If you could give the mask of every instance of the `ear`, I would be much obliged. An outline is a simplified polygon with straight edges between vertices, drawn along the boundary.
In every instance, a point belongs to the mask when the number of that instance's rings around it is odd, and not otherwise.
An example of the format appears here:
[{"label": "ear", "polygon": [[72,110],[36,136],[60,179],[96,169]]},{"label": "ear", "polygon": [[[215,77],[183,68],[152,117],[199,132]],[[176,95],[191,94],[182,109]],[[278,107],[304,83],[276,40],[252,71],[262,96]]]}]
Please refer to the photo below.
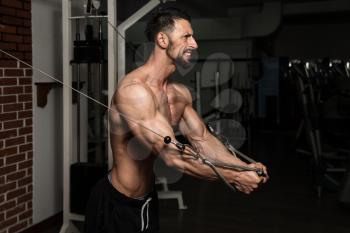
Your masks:
[{"label": "ear", "polygon": [[166,34],[163,32],[159,32],[156,37],[156,42],[159,46],[160,47],[164,49],[166,49],[168,47],[169,43],[169,39],[167,35],[168,34]]}]

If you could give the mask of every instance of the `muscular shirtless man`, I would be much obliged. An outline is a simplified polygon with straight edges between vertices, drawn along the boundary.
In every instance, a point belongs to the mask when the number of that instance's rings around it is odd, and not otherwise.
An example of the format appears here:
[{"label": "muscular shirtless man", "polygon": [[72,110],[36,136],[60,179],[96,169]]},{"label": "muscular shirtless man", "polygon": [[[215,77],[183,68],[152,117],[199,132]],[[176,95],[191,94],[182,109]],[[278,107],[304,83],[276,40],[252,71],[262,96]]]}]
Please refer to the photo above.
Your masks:
[{"label": "muscular shirtless man", "polygon": [[[168,80],[169,76],[173,73],[178,65],[188,65],[192,54],[197,48],[197,44],[194,38],[189,16],[185,12],[171,8],[159,11],[147,24],[146,32],[147,38],[155,43],[153,52],[145,64],[125,76],[119,84],[110,107],[115,111],[110,111],[111,143],[114,158],[113,167],[108,177],[99,182],[92,193],[87,210],[86,220],[87,232],[118,232],[122,233],[145,232],[158,232],[158,216],[157,197],[154,185],[153,162],[156,157],[160,156],[168,166],[173,167],[194,176],[206,179],[217,179],[216,174],[206,165],[199,160],[187,159],[174,144],[165,144],[161,135],[171,137],[172,141],[176,141],[173,128],[177,127],[188,140],[193,147],[209,158],[217,161],[260,168],[267,174],[265,166],[259,163],[248,165],[230,154],[223,144],[208,131],[202,119],[197,114],[191,105],[192,101],[190,92],[185,86]],[[237,171],[220,168],[220,173],[239,190],[248,194],[258,187],[259,183],[266,183],[267,177],[259,177],[254,171]]]}]

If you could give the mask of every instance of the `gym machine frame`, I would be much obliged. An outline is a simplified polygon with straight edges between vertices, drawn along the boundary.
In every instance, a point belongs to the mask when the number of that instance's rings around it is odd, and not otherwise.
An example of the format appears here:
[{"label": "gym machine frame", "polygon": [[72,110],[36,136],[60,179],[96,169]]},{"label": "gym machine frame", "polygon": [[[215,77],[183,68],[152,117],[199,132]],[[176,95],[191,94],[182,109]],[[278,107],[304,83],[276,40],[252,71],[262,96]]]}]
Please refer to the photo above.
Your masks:
[{"label": "gym machine frame", "polygon": [[[72,90],[64,85],[63,90],[63,224],[59,233],[72,232],[79,232],[77,228],[72,223],[72,221],[84,221],[84,216],[71,213],[70,208],[70,166],[73,161],[72,126]],[[72,69],[70,62],[73,58],[72,23],[72,14],[71,16],[72,5],[71,0],[62,0],[62,21],[63,59],[62,63],[63,67],[63,83],[72,83]],[[115,66],[117,54],[117,45],[116,47],[117,40],[116,35],[112,28],[108,27],[107,49],[108,53],[108,102],[110,102],[113,95],[116,84],[116,66]],[[108,15],[102,17],[107,17],[108,21],[116,25],[116,1],[108,1]],[[108,160],[110,165],[112,161],[112,155],[111,150],[108,146]],[[90,17],[88,16],[82,16],[82,18]],[[97,16],[90,16],[93,17],[99,17]]]}]

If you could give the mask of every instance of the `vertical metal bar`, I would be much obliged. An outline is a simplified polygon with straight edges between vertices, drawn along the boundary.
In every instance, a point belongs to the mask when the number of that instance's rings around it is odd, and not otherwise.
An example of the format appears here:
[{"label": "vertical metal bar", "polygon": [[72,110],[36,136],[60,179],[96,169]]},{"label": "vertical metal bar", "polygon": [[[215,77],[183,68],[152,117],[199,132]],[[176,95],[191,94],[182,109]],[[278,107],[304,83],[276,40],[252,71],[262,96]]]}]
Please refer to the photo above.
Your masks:
[{"label": "vertical metal bar", "polygon": [[201,108],[201,73],[200,71],[196,71],[195,75],[196,83],[196,107],[197,113],[201,116],[202,113]]},{"label": "vertical metal bar", "polygon": [[[81,125],[80,124],[80,111],[81,113],[80,104],[80,94],[75,93],[77,97],[77,160],[79,163],[81,162],[80,143],[81,134],[80,129]],[[80,65],[81,64],[77,63],[77,90],[81,91],[80,90]]]},{"label": "vertical metal bar", "polygon": [[[62,233],[67,231],[69,227],[70,223],[69,217],[70,209],[70,169],[72,154],[72,90],[65,86],[63,86],[63,129],[63,191],[63,224],[60,231]],[[72,56],[71,29],[71,21],[68,19],[71,15],[71,0],[62,0],[62,36],[63,58],[62,62],[63,70],[63,82],[69,84],[71,83],[72,79],[71,68],[69,63]]]},{"label": "vertical metal bar", "polygon": [[118,26],[118,32],[119,30],[118,37],[118,81],[120,81],[125,75],[125,64],[126,66],[125,58],[126,54],[125,53],[125,31],[134,24],[145,15],[153,9],[159,4],[160,4],[160,0],[151,0],[126,20]]},{"label": "vertical metal bar", "polygon": [[216,70],[214,79],[215,83],[215,108],[216,108],[218,112],[216,114],[216,132],[217,130],[218,134],[221,134],[221,126],[220,117],[220,113],[219,108],[220,110],[220,59],[218,62],[217,68],[217,72]]},{"label": "vertical metal bar", "polygon": [[[81,113],[80,104],[80,94],[75,93],[77,97],[77,160],[80,164],[81,160],[81,151],[80,149],[81,145],[80,141],[81,143],[80,137],[81,139],[81,133],[80,126],[81,128],[80,119],[80,111]],[[78,18],[76,21],[76,40],[79,41],[80,39],[80,22]],[[77,63],[77,90],[81,91],[80,90],[80,65],[81,64]]]},{"label": "vertical metal bar", "polygon": [[[108,49],[107,47],[108,55],[108,104],[110,104],[112,100],[117,81],[117,63],[116,65],[117,57],[117,38],[116,33],[112,27],[108,26],[107,28],[108,38]],[[117,0],[113,1],[114,0],[109,0],[108,2],[107,0],[108,7],[107,5],[108,15],[108,21],[112,23],[113,25],[117,25]],[[108,165],[110,169],[112,167],[113,157],[112,153],[111,148],[110,146],[107,146],[108,150]],[[108,141],[107,145],[109,145],[110,137],[109,132],[108,134]],[[107,130],[108,129],[110,125],[107,126]],[[109,120],[108,123],[109,125]]]}]

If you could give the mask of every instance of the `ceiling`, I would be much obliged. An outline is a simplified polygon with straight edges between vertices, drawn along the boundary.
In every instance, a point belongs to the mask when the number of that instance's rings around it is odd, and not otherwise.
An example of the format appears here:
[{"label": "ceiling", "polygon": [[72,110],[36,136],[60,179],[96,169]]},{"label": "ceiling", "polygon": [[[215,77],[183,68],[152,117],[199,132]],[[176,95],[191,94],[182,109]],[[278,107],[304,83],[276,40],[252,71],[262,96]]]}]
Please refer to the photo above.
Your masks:
[{"label": "ceiling", "polygon": [[[176,1],[164,3],[169,6],[175,6],[182,9],[186,10],[190,14],[192,18],[208,18],[227,17],[228,11],[229,8],[261,6],[266,2],[282,2],[282,4],[297,3],[313,3],[318,4],[326,1],[335,3],[340,0],[176,0]],[[139,9],[149,1],[147,0],[117,0],[118,19],[122,21],[127,18]]]}]

